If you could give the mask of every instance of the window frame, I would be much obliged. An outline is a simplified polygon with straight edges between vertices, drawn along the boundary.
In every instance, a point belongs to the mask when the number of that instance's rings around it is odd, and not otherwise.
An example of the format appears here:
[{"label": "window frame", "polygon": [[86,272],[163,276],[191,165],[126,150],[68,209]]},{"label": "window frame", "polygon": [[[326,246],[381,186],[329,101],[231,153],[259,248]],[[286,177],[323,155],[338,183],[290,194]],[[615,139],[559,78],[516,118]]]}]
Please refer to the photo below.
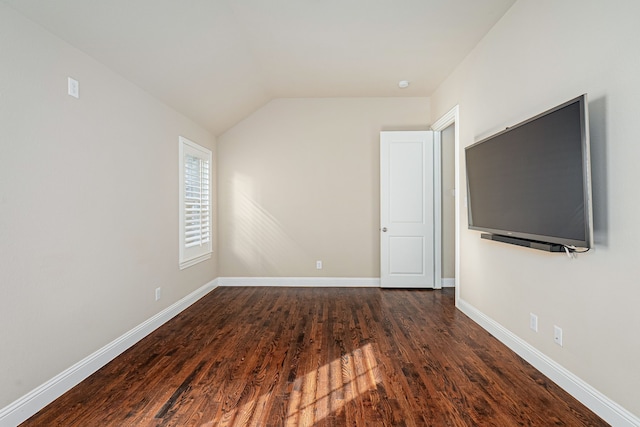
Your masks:
[{"label": "window frame", "polygon": [[[213,224],[212,197],[211,191],[212,181],[212,151],[184,137],[180,136],[179,141],[179,266],[181,270],[199,263],[212,257]],[[198,159],[206,164],[207,176],[198,183],[200,189],[205,188],[206,193],[201,190],[199,202],[187,201],[187,194],[187,156]],[[201,208],[204,204],[207,209],[201,209],[200,215],[208,218],[203,222],[201,216],[199,224],[201,229],[200,234],[191,234],[198,240],[195,244],[187,245],[187,207],[197,203]],[[199,169],[203,166],[200,162]],[[207,230],[202,233],[202,229]]]}]

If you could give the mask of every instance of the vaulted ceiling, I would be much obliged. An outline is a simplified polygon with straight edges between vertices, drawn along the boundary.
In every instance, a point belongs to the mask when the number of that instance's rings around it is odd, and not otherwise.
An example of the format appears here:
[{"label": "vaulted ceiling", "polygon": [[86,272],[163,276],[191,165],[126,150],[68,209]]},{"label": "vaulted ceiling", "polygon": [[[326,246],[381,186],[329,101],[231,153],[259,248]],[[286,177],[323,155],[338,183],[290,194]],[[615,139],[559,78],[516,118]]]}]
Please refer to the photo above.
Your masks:
[{"label": "vaulted ceiling", "polygon": [[[506,12],[516,0],[65,0],[2,0],[21,13],[218,135],[270,100],[283,97],[358,97],[429,96],[455,67]],[[410,80],[410,86],[404,90],[398,87],[398,80]]]}]

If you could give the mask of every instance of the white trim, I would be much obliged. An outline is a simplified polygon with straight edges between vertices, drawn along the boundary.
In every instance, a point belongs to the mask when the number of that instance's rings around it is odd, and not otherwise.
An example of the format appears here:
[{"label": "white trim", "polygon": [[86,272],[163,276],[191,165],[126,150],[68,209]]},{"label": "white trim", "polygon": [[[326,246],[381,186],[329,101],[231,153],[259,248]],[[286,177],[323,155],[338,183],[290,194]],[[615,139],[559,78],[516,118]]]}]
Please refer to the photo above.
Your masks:
[{"label": "white trim", "polygon": [[183,262],[182,261],[179,265],[179,269],[182,270],[192,266],[201,262],[210,259],[212,256],[211,252]]},{"label": "white trim", "polygon": [[459,107],[460,106],[456,105],[435,122],[431,127],[432,130],[437,131],[441,131],[445,129],[452,124],[458,121],[459,111]]},{"label": "white trim", "polygon": [[454,125],[454,139],[455,151],[454,156],[455,160],[454,164],[455,182],[455,243],[455,298],[457,307],[457,302],[460,298],[460,285],[459,281],[460,275],[460,188],[460,136],[459,125],[460,121],[459,106],[456,105],[433,124],[430,129],[438,132],[442,131],[452,124]]},{"label": "white trim", "polygon": [[470,304],[463,300],[457,299],[457,306],[460,310],[512,350],[603,419],[610,424],[617,427],[640,427],[640,419],[610,399],[568,370],[492,319]]},{"label": "white trim", "polygon": [[433,243],[434,243],[433,251],[434,255],[434,289],[442,289],[441,271],[442,261],[442,173],[441,166],[442,162],[441,139],[441,133],[435,130],[433,134],[433,211],[434,225],[433,229],[434,235]]},{"label": "white trim", "polygon": [[132,346],[207,294],[218,286],[218,279],[215,279],[196,290],[137,326],[103,347],[52,378],[0,410],[0,426],[7,426],[18,425],[33,415],[115,358]]},{"label": "white trim", "polygon": [[456,283],[455,278],[443,278],[441,279],[442,283],[442,287],[445,288],[452,288],[456,286]]},{"label": "white trim", "polygon": [[285,287],[380,287],[380,278],[356,278],[334,277],[219,277],[219,286],[238,286]]}]

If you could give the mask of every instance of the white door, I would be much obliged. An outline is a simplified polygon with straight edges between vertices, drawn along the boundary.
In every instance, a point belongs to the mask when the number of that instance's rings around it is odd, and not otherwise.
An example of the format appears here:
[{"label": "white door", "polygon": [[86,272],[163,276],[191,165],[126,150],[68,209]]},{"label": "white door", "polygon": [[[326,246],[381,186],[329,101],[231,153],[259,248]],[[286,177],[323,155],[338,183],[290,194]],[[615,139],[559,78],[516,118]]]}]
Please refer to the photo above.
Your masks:
[{"label": "white door", "polygon": [[381,286],[387,288],[433,288],[435,284],[434,219],[434,154],[435,147],[433,131],[398,131],[396,132],[381,132],[380,144],[381,186]]}]

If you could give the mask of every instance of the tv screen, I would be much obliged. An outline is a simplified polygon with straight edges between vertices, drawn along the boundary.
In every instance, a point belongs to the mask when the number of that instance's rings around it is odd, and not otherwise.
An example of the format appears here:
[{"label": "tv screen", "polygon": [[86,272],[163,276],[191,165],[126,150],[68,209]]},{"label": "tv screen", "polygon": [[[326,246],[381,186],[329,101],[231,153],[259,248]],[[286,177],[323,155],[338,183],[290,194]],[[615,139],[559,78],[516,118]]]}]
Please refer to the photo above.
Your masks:
[{"label": "tv screen", "polygon": [[588,122],[586,94],[574,99],[478,142],[466,148],[467,200],[469,228],[493,234],[567,246],[590,248],[592,244],[592,224]]}]

